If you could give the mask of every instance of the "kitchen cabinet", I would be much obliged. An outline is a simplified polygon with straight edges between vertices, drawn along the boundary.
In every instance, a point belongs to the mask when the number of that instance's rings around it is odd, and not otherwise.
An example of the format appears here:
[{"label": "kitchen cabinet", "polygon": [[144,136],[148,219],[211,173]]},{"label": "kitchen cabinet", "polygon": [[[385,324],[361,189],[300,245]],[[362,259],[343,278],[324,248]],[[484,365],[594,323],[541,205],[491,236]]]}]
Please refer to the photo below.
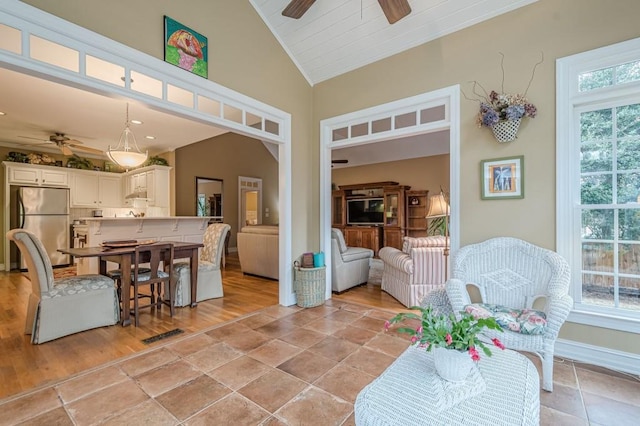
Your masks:
[{"label": "kitchen cabinet", "polygon": [[10,184],[37,186],[69,187],[69,180],[68,171],[52,166],[38,166],[23,164],[16,166],[5,162],[8,174],[8,180]]},{"label": "kitchen cabinet", "polygon": [[[148,166],[125,174],[126,183],[126,193],[124,197],[131,196],[125,200],[125,204],[131,205],[134,199],[146,199],[147,206],[164,207],[169,207],[169,172],[172,167],[160,166]],[[135,194],[137,197],[130,197]]]},{"label": "kitchen cabinet", "polygon": [[77,171],[73,173],[71,189],[71,207],[88,207],[92,208],[115,207],[122,207],[122,183],[121,176],[110,173],[106,173]]},{"label": "kitchen cabinet", "polygon": [[368,248],[374,251],[374,256],[377,257],[380,247],[380,243],[382,240],[382,227],[372,226],[346,226],[344,230],[345,241],[347,246]]}]

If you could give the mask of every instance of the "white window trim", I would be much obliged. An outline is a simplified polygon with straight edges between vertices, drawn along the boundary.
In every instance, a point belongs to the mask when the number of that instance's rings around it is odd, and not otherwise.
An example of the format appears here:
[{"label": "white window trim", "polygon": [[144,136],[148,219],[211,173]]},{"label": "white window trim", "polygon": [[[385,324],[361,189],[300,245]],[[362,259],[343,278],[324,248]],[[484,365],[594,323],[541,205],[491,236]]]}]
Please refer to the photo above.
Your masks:
[{"label": "white window trim", "polygon": [[[575,236],[580,234],[581,221],[579,192],[572,193],[569,188],[576,187],[579,176],[579,138],[575,133],[578,128],[579,109],[603,103],[601,96],[605,91],[608,98],[619,100],[637,98],[640,91],[640,82],[629,83],[585,92],[578,92],[577,78],[579,74],[640,59],[640,38],[638,38],[556,60],[556,225],[556,251],[566,258],[571,266],[571,288],[570,293],[574,299],[581,294],[581,253],[580,244],[575,242]],[[625,316],[612,314],[611,310],[582,304],[576,304],[567,321],[630,332],[637,332],[640,326],[640,314]],[[633,95],[629,95],[629,88],[633,88]]]}]

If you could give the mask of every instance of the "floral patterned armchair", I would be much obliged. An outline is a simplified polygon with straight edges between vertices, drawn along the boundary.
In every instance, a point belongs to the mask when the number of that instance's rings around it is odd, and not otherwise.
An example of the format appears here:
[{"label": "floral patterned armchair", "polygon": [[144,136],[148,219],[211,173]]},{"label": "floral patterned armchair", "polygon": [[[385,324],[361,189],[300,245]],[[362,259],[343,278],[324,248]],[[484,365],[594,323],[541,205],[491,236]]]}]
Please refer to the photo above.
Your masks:
[{"label": "floral patterned armchair", "polygon": [[29,299],[26,318],[25,334],[31,334],[31,343],[38,344],[89,329],[116,324],[119,320],[119,303],[114,282],[111,278],[101,275],[91,274],[55,279],[51,262],[45,249],[40,240],[32,233],[19,229],[12,229],[7,234],[7,238],[16,244],[26,262],[32,289]]},{"label": "floral patterned armchair", "polygon": [[487,331],[487,338],[498,337],[507,348],[535,353],[541,358],[543,372],[542,389],[552,392],[553,382],[553,360],[555,343],[560,329],[574,304],[568,293],[570,284],[570,267],[563,257],[554,252],[515,238],[501,237],[466,246],[455,252],[452,258],[452,278],[446,282],[446,292],[454,312],[459,315],[462,310],[481,316],[493,316],[503,328],[503,332]]},{"label": "floral patterned armchair", "polygon": [[[204,233],[203,242],[204,246],[201,251],[198,263],[198,271],[197,278],[198,282],[196,302],[216,298],[223,297],[223,293],[221,269],[222,257],[224,253],[224,246],[226,237],[230,229],[230,225],[221,223],[216,223],[208,226]],[[176,284],[175,306],[188,306],[191,302],[190,275],[190,267],[188,262],[181,262],[174,265],[174,273],[176,277],[177,286]]]}]

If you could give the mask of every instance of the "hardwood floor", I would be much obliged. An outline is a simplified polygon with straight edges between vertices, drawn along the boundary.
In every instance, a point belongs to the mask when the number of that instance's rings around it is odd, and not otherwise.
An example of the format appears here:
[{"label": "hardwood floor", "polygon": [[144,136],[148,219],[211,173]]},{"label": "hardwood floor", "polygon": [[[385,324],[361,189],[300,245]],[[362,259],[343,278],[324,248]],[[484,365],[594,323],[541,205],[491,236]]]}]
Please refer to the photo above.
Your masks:
[{"label": "hardwood floor", "polygon": [[[242,274],[236,255],[232,253],[227,260],[227,268],[223,269],[224,297],[200,302],[197,308],[178,308],[172,319],[166,307],[158,312],[147,311],[140,317],[140,327],[126,327],[116,326],[100,328],[72,335],[39,345],[31,345],[29,336],[24,334],[25,319],[28,296],[31,290],[30,281],[20,272],[0,272],[0,355],[0,399],[42,386],[80,372],[166,342],[165,340],[147,345],[141,340],[178,328],[184,331],[180,336],[198,331],[278,303],[278,282]],[[379,286],[364,285],[332,297],[338,300],[359,303],[399,311],[403,306],[389,295],[381,292]]]}]

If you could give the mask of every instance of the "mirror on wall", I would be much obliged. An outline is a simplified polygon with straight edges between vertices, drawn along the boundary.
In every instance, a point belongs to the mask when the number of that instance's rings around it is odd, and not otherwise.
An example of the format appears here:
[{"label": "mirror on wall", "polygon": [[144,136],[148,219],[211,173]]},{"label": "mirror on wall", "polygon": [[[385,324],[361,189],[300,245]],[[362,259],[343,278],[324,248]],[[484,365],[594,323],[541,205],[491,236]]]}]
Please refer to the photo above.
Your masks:
[{"label": "mirror on wall", "polygon": [[211,216],[219,218],[222,220],[223,214],[223,180],[214,178],[196,177],[196,216]]}]

